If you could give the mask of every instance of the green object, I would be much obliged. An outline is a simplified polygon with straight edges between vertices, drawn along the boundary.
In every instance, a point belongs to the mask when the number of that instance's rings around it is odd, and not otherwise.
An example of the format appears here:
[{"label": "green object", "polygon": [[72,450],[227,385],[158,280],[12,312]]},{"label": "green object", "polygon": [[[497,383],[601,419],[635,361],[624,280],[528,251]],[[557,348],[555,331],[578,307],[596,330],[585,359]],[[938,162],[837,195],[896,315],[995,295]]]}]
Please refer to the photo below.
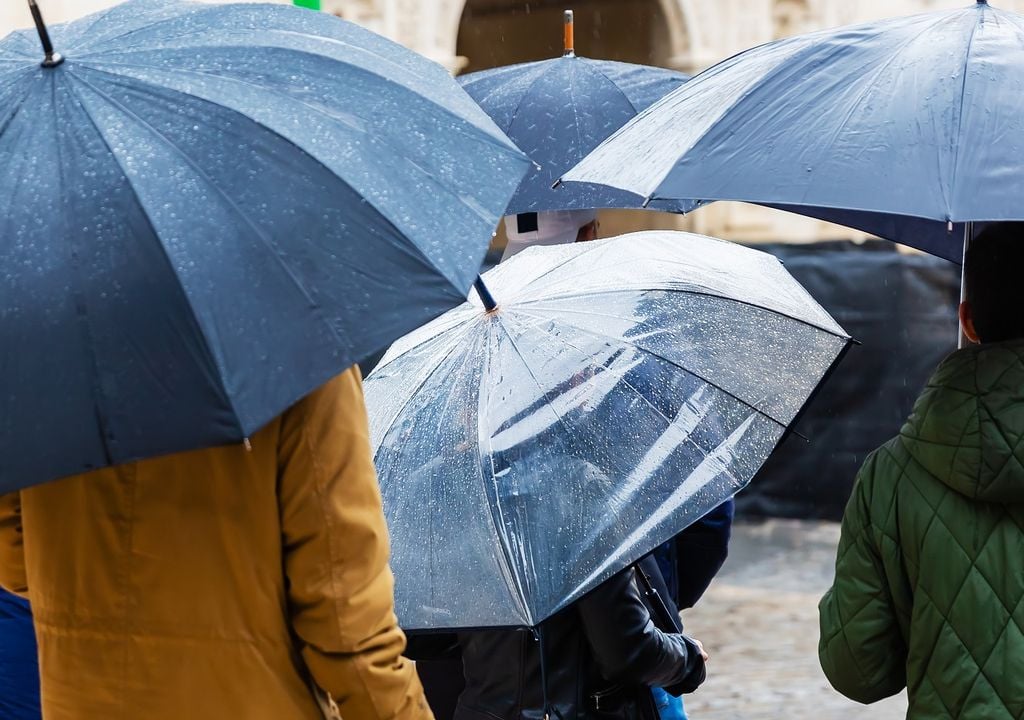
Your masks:
[{"label": "green object", "polygon": [[294,4],[297,6],[306,8],[314,10],[321,10],[321,4],[320,0],[293,0]]},{"label": "green object", "polygon": [[946,358],[932,377],[899,435],[869,456],[861,470],[844,517],[834,585],[820,603],[821,639],[819,649],[821,664],[833,686],[852,699],[868,704],[909,687],[909,719],[976,718],[999,720],[1024,717],[1024,694],[1021,689],[1024,651],[1024,446],[1024,340],[963,349]]}]

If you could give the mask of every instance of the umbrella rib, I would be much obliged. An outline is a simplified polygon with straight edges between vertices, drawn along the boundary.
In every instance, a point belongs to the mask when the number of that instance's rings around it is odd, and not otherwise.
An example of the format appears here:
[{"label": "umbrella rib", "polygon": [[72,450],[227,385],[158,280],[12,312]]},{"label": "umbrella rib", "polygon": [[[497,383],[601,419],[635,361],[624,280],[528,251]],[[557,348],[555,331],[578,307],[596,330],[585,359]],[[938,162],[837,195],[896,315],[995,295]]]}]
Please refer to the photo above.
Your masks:
[{"label": "umbrella rib", "polygon": [[[533,370],[527,362],[525,356],[521,351],[518,344],[506,326],[501,315],[495,316],[498,324],[502,331],[508,339],[513,349],[536,386],[541,392],[545,392],[545,388],[540,382]],[[555,416],[558,422],[569,436],[575,438],[571,427],[557,411],[549,405],[548,407]],[[516,573],[515,580],[524,604],[526,604],[526,594],[522,580]],[[531,608],[527,608],[527,613],[532,620],[533,614]],[[510,555],[508,548],[503,546],[501,551]],[[511,567],[516,567],[510,563]]]},{"label": "umbrella rib", "polygon": [[[255,237],[259,239],[294,286],[303,296],[325,326],[340,348],[344,349],[346,345],[334,326],[321,313],[322,308],[302,282],[281,256],[279,250],[263,231],[250,220],[230,197],[194,162],[192,158],[161,132],[129,109],[115,100],[87,81],[79,76],[77,80],[83,83],[111,105],[159,138],[183,160],[226,204],[230,211],[252,230]],[[112,156],[120,164],[120,160],[108,144]],[[129,173],[121,166],[126,178],[131,182]],[[102,133],[97,126],[97,131],[102,137]]]},{"label": "umbrella rib", "polygon": [[[701,381],[728,396],[774,423],[786,429],[788,425],[721,386],[698,373],[674,361],[655,351],[643,348],[639,348],[654,357],[658,358]],[[572,326],[578,331],[595,337],[622,343],[623,339],[577,326]]]},{"label": "umbrella rib", "polygon": [[[458,341],[453,341],[450,348],[424,376],[415,387],[410,390],[406,398],[380,433],[381,444],[390,433],[398,419],[405,411],[416,396],[417,392],[431,379],[440,368],[444,361],[450,358],[459,347]],[[468,326],[459,333],[463,336],[468,335]],[[428,341],[409,349],[411,350],[420,347]]]},{"label": "umbrella rib", "polygon": [[[91,48],[102,48],[106,44],[117,40],[121,40],[142,31],[148,31],[166,23],[181,19],[182,14],[177,14],[170,17],[163,18],[150,23],[131,28],[128,31],[106,37],[96,38],[94,42],[86,42],[79,46],[83,49],[88,50]],[[207,12],[216,7],[216,5],[208,7],[195,8],[191,11],[197,13],[203,12]],[[97,22],[114,10],[118,9],[119,5],[115,5],[102,13],[101,17],[97,18]],[[87,32],[95,23],[85,30]]]},{"label": "umbrella rib", "polygon": [[[948,18],[944,15],[932,24],[914,35],[902,44],[882,63],[871,72],[870,78],[857,96],[856,100],[851,104],[845,116],[832,134],[822,155],[827,156],[833,156],[832,149],[859,107],[863,102],[867,95],[874,87],[873,83],[879,76],[896,62],[900,54],[937,26],[943,24]],[[809,186],[801,195],[801,204],[811,190]]]},{"label": "umbrella rib", "polygon": [[[747,306],[767,312],[807,326],[841,339],[850,339],[847,335],[838,333],[834,330],[823,327],[814,322],[788,314],[783,310],[767,307],[752,301],[730,297],[705,290],[648,287],[640,289],[644,292],[673,292],[717,299]],[[565,293],[553,294],[536,301],[526,300],[520,302],[520,307],[530,306],[542,308],[545,302],[592,297],[587,291],[571,291]],[[558,308],[558,312],[569,312],[581,314],[588,314],[622,320],[626,319],[621,317],[572,308]],[[613,294],[617,292],[628,292],[627,288],[614,291],[603,291],[602,294]]]},{"label": "umbrella rib", "polygon": [[[238,115],[258,125],[294,148],[308,158],[310,162],[318,165],[328,173],[352,190],[354,194],[363,197],[361,193],[351,186],[346,179],[340,176],[309,152],[300,146],[293,140],[248,115],[234,108],[217,104],[198,96],[132,78],[142,86],[171,91],[179,94]],[[418,246],[414,242],[410,242],[397,245],[395,247],[409,257],[420,263],[426,270],[442,274],[439,269],[434,266]],[[374,206],[376,212],[398,236],[407,237],[394,223],[390,218]],[[121,80],[125,77],[94,66],[91,66],[91,71]],[[79,77],[78,79],[87,84],[102,96],[120,109],[121,107],[85,80]],[[146,65],[133,65],[123,64],[132,67],[146,68]],[[175,145],[161,135],[166,142],[177,149]],[[221,76],[213,76],[220,79],[230,80]],[[461,295],[461,290],[452,284]],[[117,65],[121,63],[104,63],[106,64]],[[140,119],[146,127],[150,126]],[[205,73],[195,73],[201,76]],[[190,160],[190,166],[194,167]],[[445,278],[451,283],[451,279]],[[185,71],[175,71],[184,73]],[[358,271],[358,267],[353,269]]]},{"label": "umbrella rib", "polygon": [[[496,487],[495,492],[495,502],[487,503],[489,510],[487,517],[495,537],[499,540],[500,556],[501,561],[504,565],[506,584],[518,607],[525,619],[532,624],[533,616],[532,610],[528,605],[524,584],[513,561],[511,552],[507,545],[506,535],[500,530],[504,525],[504,515],[497,498]],[[487,486],[488,478],[485,473],[483,459],[482,425],[478,422],[478,439],[476,444],[478,476],[486,499],[489,494]],[[489,464],[493,470],[493,453],[488,449]],[[490,480],[493,487],[496,480],[492,472]],[[509,335],[507,331],[502,324],[502,331]],[[488,448],[491,444],[488,437]]]},{"label": "umbrella rib", "polygon": [[[593,362],[586,352],[571,342],[558,338],[546,329],[534,326],[535,329],[571,348],[587,359],[587,366],[601,372],[610,372],[608,367]],[[627,387],[667,423],[671,424],[672,419],[668,417],[623,376],[619,377],[620,382]],[[622,345],[628,345],[654,357],[661,357],[644,349],[632,344],[627,340],[623,340]],[[527,311],[519,311],[523,314],[541,320],[551,319],[540,315],[535,315]]]},{"label": "umbrella rib", "polygon": [[[465,117],[454,111],[442,101],[411,88],[383,74],[337,58],[294,47],[265,44],[256,46],[261,49],[275,49],[310,57],[321,61],[328,60],[348,68],[363,72],[405,92],[426,100],[442,114],[454,121],[453,125],[459,128],[472,127],[490,144],[512,154],[521,152],[515,144],[510,142],[503,142],[502,138],[471,122]],[[104,60],[102,53],[88,59],[83,58],[80,63],[96,65],[119,65],[163,71],[168,69],[144,63],[130,63]],[[211,44],[207,47],[214,49],[225,49],[229,48],[252,49],[252,45],[243,43],[233,45],[225,43]],[[373,58],[403,70],[403,66],[395,64],[381,55],[366,53]],[[318,36],[313,36],[316,40],[333,42],[359,50],[363,50],[351,44]],[[135,55],[140,50],[123,50],[120,55]],[[188,71],[174,67],[172,72],[179,73],[191,72],[203,75],[197,71]],[[206,73],[220,79],[229,79],[244,82],[236,78]],[[198,44],[181,49],[198,50],[206,47]],[[496,129],[497,127],[481,108],[479,111]],[[148,50],[148,54],[153,55],[156,51]],[[309,37],[296,33],[290,33],[303,37]],[[265,86],[257,86],[264,90]]]},{"label": "umbrella rib", "polygon": [[[355,189],[347,180],[328,167],[294,140],[236,108],[224,105],[219,105],[197,95],[158,85],[129,76],[142,86],[157,88],[174,92],[217,107],[236,114],[257,124],[293,147],[347,186],[361,198],[364,194]],[[288,95],[241,79],[195,71],[175,70],[176,73],[197,75],[201,77],[213,77],[221,81],[237,83],[267,92],[296,103],[301,106],[335,121],[345,124],[343,120]],[[421,264],[429,271],[436,272],[445,276],[445,278],[461,296],[462,291],[455,282],[433,264],[419,245],[410,238],[408,243],[404,243],[397,246],[401,251]],[[424,168],[407,157],[399,155],[400,159],[418,170],[443,190],[444,184]],[[378,206],[372,205],[375,211],[397,235],[408,238],[408,235],[400,230],[393,219],[386,214]],[[447,192],[462,205],[478,215],[478,210],[462,196]],[[124,76],[103,69],[94,65],[90,68],[95,72],[121,80]],[[131,67],[150,70],[150,66],[139,64],[104,62],[104,65]]]},{"label": "umbrella rib", "polygon": [[[78,33],[78,37],[89,37],[89,34],[96,25],[103,20],[116,9],[118,8],[118,4],[96,13],[92,21],[86,26],[80,29]],[[79,47],[88,47],[88,42],[84,45]]]},{"label": "umbrella rib", "polygon": [[[601,69],[599,61],[596,61],[588,65],[592,70],[603,77],[625,100],[628,105],[634,110],[634,116],[646,108],[638,108],[621,87]],[[675,88],[669,91],[669,93],[686,83],[683,81]]]},{"label": "umbrella rib", "polygon": [[[497,68],[493,71],[480,71],[481,75],[504,70],[509,71],[513,68],[519,68],[534,66],[539,71],[537,77],[530,81],[526,88],[521,92],[510,114],[508,126],[510,128],[518,114],[520,108],[525,97],[544,73],[543,61],[535,61],[512,66],[505,68]],[[477,79],[471,79],[473,74],[464,76],[465,81],[460,83],[461,86],[486,113],[485,103],[489,103],[492,96],[506,88],[501,82],[497,82],[483,97],[477,100],[469,90],[473,85],[493,79],[489,77]]]},{"label": "umbrella rib", "polygon": [[536,63],[541,66],[541,70],[523,91],[518,100],[510,116],[507,128],[504,132],[509,133],[514,123],[518,117],[521,108],[526,99],[531,93],[535,85],[543,79],[545,75],[554,68],[551,66],[543,67],[542,62]]},{"label": "umbrella rib", "polygon": [[[137,194],[131,181],[107,140],[89,113],[83,109],[83,116],[87,118],[101,141],[117,164],[126,180],[133,189],[133,194],[137,201],[138,207],[151,230],[157,245],[166,260],[171,271],[178,280],[178,284],[182,290],[183,296],[187,299],[183,284],[178,276],[173,263],[161,241],[155,225],[148,211]],[[216,376],[218,386],[226,403],[230,408],[240,434],[244,434],[245,430],[242,426],[239,415],[223,381],[223,376],[218,372]],[[216,367],[217,363],[208,340],[204,333],[200,332],[203,348],[212,367]],[[73,87],[69,82],[69,90],[81,101]],[[196,317],[193,309],[193,318],[196,322],[197,328],[202,328]],[[191,304],[187,303],[191,311]]]},{"label": "umbrella rib", "polygon": [[[92,408],[102,444],[105,462],[108,466],[115,464],[114,446],[118,444],[119,440],[110,425],[110,415],[107,405],[107,398],[103,390],[94,338],[94,332],[82,290],[81,273],[81,265],[77,245],[72,245],[68,248],[73,271],[74,283],[72,294],[74,301],[74,310],[79,326],[78,330],[83,342],[85,353],[88,358],[90,383],[90,394],[92,398]],[[56,92],[57,82],[50,84],[51,101],[53,105],[55,121],[58,113],[58,105]],[[61,144],[59,140],[53,145],[58,168],[63,166]],[[68,202],[70,198],[64,197],[63,202]],[[66,223],[60,222],[61,227]]]},{"label": "umbrella rib", "polygon": [[[571,102],[567,103],[571,109],[573,114],[573,125],[576,132],[577,140],[578,155],[575,161],[578,162],[585,154],[583,150],[583,133],[580,120],[580,113],[577,107],[575,100],[576,93],[575,88],[575,75],[570,71],[569,76],[569,86]],[[565,170],[563,169],[559,174]]]},{"label": "umbrella rib", "polygon": [[[976,19],[972,29],[965,56],[957,129],[952,170],[952,176],[950,180],[950,197],[946,207],[949,208],[956,197],[955,185],[958,174],[958,169],[960,153],[966,95],[966,91],[969,73],[970,59],[979,23]],[[988,8],[979,7],[976,11],[973,7],[969,10],[982,13]],[[951,211],[946,220],[952,219]],[[980,21],[984,20],[983,13]]]}]

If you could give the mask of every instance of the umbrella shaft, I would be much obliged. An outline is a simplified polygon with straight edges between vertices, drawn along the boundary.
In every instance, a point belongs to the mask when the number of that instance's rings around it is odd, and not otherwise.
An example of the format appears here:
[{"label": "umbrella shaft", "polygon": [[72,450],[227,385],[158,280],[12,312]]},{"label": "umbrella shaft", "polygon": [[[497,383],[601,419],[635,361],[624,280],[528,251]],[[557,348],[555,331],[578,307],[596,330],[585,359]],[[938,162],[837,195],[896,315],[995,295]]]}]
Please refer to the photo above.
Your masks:
[{"label": "umbrella shaft", "polygon": [[45,54],[44,67],[54,67],[60,64],[64,60],[60,55],[55,53],[49,33],[44,21],[40,10],[35,0],[28,0],[29,8],[43,49]]},{"label": "umbrella shaft", "polygon": [[491,312],[497,308],[497,304],[481,277],[478,276],[474,282],[474,286],[487,312]]},{"label": "umbrella shaft", "polygon": [[47,56],[52,56],[54,50],[52,44],[49,34],[44,22],[39,8],[35,0],[29,0],[30,11],[32,15],[43,49]]}]

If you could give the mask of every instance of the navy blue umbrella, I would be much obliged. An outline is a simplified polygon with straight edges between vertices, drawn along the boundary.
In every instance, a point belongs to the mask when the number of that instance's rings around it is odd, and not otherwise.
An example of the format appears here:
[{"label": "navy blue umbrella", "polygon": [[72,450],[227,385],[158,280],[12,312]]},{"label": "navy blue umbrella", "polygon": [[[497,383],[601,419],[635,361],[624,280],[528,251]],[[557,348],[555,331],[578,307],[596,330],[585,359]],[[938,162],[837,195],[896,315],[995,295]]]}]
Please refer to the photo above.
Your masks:
[{"label": "navy blue umbrella", "polygon": [[242,440],[334,374],[465,299],[483,259],[491,234],[529,162],[441,67],[383,38],[326,14],[277,5],[215,5],[136,0],[52,30],[52,47],[40,24],[46,61],[35,32],[17,32],[0,42],[0,285],[0,491],[134,459]]},{"label": "navy blue umbrella", "polygon": [[762,203],[855,227],[957,261],[963,250],[962,223],[1024,219],[1024,118],[1019,103],[1024,84],[1024,15],[1000,10],[981,0],[965,8],[932,12],[795,36],[753,48],[707,70],[639,117],[564,176],[567,181],[598,182],[656,198],[696,198]]},{"label": "navy blue umbrella", "polygon": [[[552,185],[560,176],[636,115],[687,81],[687,76],[668,69],[579,57],[573,52],[571,11],[566,11],[566,54],[560,58],[502,67],[469,74],[459,78],[462,86],[512,140],[537,166],[523,179],[507,210],[507,214],[572,209],[607,208],[641,208],[644,203],[644,196],[604,186],[576,184],[552,190]],[[652,209],[686,213],[695,206],[687,201],[652,202]]]}]

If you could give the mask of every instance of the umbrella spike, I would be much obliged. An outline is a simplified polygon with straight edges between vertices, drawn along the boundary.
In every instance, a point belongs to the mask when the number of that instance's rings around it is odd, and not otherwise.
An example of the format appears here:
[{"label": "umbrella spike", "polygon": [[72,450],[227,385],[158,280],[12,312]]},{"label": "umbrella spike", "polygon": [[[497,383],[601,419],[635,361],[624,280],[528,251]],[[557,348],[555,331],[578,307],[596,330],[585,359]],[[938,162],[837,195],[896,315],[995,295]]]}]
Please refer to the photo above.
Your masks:
[{"label": "umbrella spike", "polygon": [[55,52],[46,26],[36,0],[28,0],[29,8],[41,42],[45,57],[41,65],[47,68],[57,67],[64,62],[64,57],[59,53]]},{"label": "umbrella spike", "polygon": [[486,310],[489,314],[497,309],[497,304],[487,287],[480,276],[478,276],[474,282],[474,286]]},{"label": "umbrella spike", "polygon": [[573,10],[564,10],[564,56],[569,57],[575,56],[574,43],[574,14]]}]

